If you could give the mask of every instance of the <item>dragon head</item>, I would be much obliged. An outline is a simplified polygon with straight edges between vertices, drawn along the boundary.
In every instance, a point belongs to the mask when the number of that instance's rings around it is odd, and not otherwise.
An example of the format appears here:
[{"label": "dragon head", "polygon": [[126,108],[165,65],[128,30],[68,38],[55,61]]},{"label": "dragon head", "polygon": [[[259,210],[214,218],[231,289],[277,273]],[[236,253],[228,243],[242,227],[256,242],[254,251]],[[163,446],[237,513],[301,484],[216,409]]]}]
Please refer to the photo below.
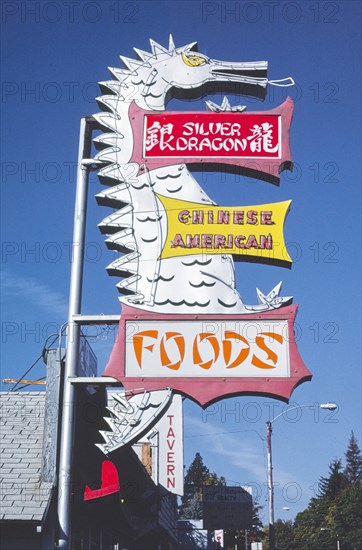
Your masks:
[{"label": "dragon head", "polygon": [[139,97],[135,99],[142,107],[152,109],[164,109],[168,101],[174,97],[181,99],[194,99],[221,91],[242,95],[264,98],[268,82],[266,61],[246,62],[225,62],[212,59],[197,51],[197,43],[192,43],[179,48],[175,46],[171,35],[168,49],[150,39],[152,52],[147,52],[134,48],[139,60],[132,59],[120,56],[127,69],[110,69],[116,79],[130,86],[136,86],[141,93]]},{"label": "dragon head", "polygon": [[167,83],[169,95],[179,97],[194,97],[203,96],[213,92],[224,91],[229,91],[243,95],[250,95],[264,97],[268,81],[266,77],[267,71],[267,61],[247,62],[225,62],[212,59],[196,51],[194,44],[184,49],[173,50],[175,53],[169,61],[166,76],[162,76],[163,80]]}]

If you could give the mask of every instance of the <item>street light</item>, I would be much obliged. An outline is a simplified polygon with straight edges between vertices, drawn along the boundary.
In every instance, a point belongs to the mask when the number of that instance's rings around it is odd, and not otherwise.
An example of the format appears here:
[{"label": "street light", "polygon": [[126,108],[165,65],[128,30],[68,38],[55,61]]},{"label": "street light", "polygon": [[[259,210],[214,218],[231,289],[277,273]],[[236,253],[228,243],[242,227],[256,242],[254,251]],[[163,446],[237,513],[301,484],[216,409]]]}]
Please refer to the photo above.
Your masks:
[{"label": "street light", "polygon": [[[268,507],[269,529],[269,546],[270,550],[275,550],[275,540],[274,517],[274,492],[273,483],[272,450],[271,443],[272,423],[287,412],[296,409],[314,406],[309,404],[310,405],[303,405],[295,406],[285,410],[272,419],[266,422],[267,458],[267,466],[268,478],[267,482],[268,492]],[[337,404],[333,403],[326,403],[318,405],[320,409],[334,410],[337,408]]]},{"label": "street light", "polygon": [[[337,550],[340,550],[340,547],[339,536],[337,533]],[[328,528],[320,528],[320,531],[332,531],[332,529]]]}]

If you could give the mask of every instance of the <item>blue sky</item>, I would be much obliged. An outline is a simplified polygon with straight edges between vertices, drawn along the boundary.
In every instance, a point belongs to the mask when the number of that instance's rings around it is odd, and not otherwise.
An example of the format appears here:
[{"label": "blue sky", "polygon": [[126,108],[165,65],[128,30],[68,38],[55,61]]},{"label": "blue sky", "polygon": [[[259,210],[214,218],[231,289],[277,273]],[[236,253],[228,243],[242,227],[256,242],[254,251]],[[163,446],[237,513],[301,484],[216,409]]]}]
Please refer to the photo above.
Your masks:
[{"label": "blue sky", "polygon": [[[279,188],[264,182],[230,176],[208,178],[207,191],[219,204],[259,204],[293,199],[285,228],[285,238],[294,261],[292,269],[245,263],[237,264],[237,287],[246,304],[256,300],[255,287],[266,292],[283,279],[283,295],[293,295],[298,306],[298,348],[314,379],[296,389],[290,401],[299,405],[336,401],[340,408],[334,416],[307,407],[275,421],[273,439],[276,492],[276,517],[290,518],[307,505],[320,475],[325,475],[331,459],[343,456],[352,428],[361,443],[360,270],[361,147],[360,112],[360,2],[187,2],[111,2],[2,2],[2,377],[20,377],[41,352],[46,337],[57,331],[67,316],[76,166],[80,117],[99,112],[94,99],[99,94],[96,83],[109,78],[107,66],[122,66],[118,55],[133,56],[132,46],[148,51],[150,37],[165,45],[171,32],[177,46],[198,40],[199,51],[217,59],[240,61],[268,60],[270,80],[292,76],[297,84],[287,92],[296,101],[291,130],[291,150],[296,165],[293,173],[283,172]],[[200,451],[208,467],[232,482],[252,483],[263,507],[263,520],[267,517],[266,499],[265,420],[283,410],[284,404],[261,397],[242,397],[220,402],[206,412],[190,401],[185,404],[185,462],[188,467],[196,451]],[[83,313],[119,313],[116,279],[108,277],[104,267],[113,259],[96,227],[106,213],[92,198],[100,189],[96,176],[92,175],[88,221]],[[286,98],[286,90],[273,88],[263,103],[231,97],[229,102],[246,104],[249,110],[274,108]],[[113,333],[93,333],[100,372],[110,350]],[[30,374],[33,378],[45,375],[41,362]],[[204,110],[201,100],[191,107]],[[178,109],[177,101],[171,101],[170,108]]]}]

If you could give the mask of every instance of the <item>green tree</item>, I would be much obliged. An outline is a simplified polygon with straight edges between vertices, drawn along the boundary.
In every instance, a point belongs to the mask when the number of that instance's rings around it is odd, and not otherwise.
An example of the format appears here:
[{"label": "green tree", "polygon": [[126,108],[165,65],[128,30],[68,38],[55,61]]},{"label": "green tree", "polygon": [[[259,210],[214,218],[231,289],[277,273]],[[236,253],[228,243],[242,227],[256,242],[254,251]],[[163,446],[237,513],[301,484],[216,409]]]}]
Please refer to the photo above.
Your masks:
[{"label": "green tree", "polygon": [[224,477],[219,477],[208,469],[204,463],[201,454],[197,452],[192,463],[191,464],[188,469],[184,481],[184,497],[183,495],[180,511],[180,517],[183,519],[202,519],[202,485],[226,485],[226,481]]},{"label": "green tree", "polygon": [[362,487],[361,483],[355,483],[342,492],[337,500],[333,516],[333,521],[332,526],[334,535],[339,537],[341,548],[346,548],[353,550],[362,550],[362,516],[361,512],[362,502]]},{"label": "green tree", "polygon": [[263,525],[261,520],[259,514],[263,507],[263,506],[258,503],[253,501],[253,510],[252,523],[252,527],[250,531],[250,538],[254,538],[256,542],[260,540],[263,532]]},{"label": "green tree", "polygon": [[294,525],[294,534],[293,545],[289,549],[298,550],[304,549],[315,550],[329,550],[336,547],[336,541],[339,540],[340,546],[343,550],[362,550],[362,520],[361,516],[362,496],[361,454],[353,431],[346,452],[346,465],[342,472],[342,461],[336,458],[329,464],[329,477],[321,477],[318,496],[311,499],[306,510],[297,515]]},{"label": "green tree", "polygon": [[198,451],[195,456],[193,461],[189,467],[187,473],[185,477],[185,484],[190,483],[195,483],[195,480],[198,481],[205,479],[205,477],[209,475],[209,469],[205,465],[201,455]]},{"label": "green tree", "polygon": [[[337,539],[342,550],[362,550],[362,462],[361,453],[355,436],[352,432],[345,455],[345,465],[343,469],[342,460],[336,458],[330,462],[327,476],[320,478],[318,494],[310,500],[308,507],[297,515],[293,524],[279,520],[275,522],[276,544],[277,550],[331,550],[337,547]],[[264,550],[269,550],[268,527],[265,527],[262,540]]]},{"label": "green tree", "polygon": [[[180,519],[202,519],[202,485],[226,485],[226,479],[222,476],[217,476],[216,472],[211,472],[204,463],[201,454],[197,452],[185,475],[184,482],[184,495],[181,502],[180,515]],[[262,530],[262,523],[259,517],[259,513],[262,507],[257,503],[253,503],[252,527],[248,531],[249,549],[250,547],[250,541],[257,541],[261,540]],[[245,548],[245,530],[233,530],[227,529],[224,533],[224,545],[234,548],[235,544],[240,548]]]},{"label": "green tree", "polygon": [[355,436],[353,431],[352,431],[347,450],[345,454],[346,464],[344,471],[344,474],[349,484],[362,483],[362,461],[361,452],[358,446],[357,440]]},{"label": "green tree", "polygon": [[342,463],[341,459],[334,459],[329,466],[329,477],[321,477],[319,483],[319,497],[326,497],[332,500],[336,498],[341,491],[346,485],[346,478],[342,470]]},{"label": "green tree", "polygon": [[[293,548],[294,528],[293,522],[290,520],[284,520],[278,519],[274,524],[275,532],[275,536],[276,546],[277,550],[290,550]],[[269,529],[267,525],[262,534],[263,550],[269,550]]]},{"label": "green tree", "polygon": [[202,519],[202,512],[201,499],[199,494],[200,490],[200,486],[202,486],[203,482],[209,474],[209,470],[204,463],[201,455],[198,451],[195,455],[194,459],[187,471],[184,481],[184,495],[181,502],[180,517],[183,519]]},{"label": "green tree", "polygon": [[193,493],[191,493],[188,499],[182,506],[180,514],[181,519],[202,519],[202,501],[200,497],[199,493],[197,489],[193,488]]},{"label": "green tree", "polygon": [[290,547],[294,550],[300,550],[304,549],[313,550],[329,550],[329,542],[327,539],[328,531],[324,532],[320,531],[322,527],[327,527],[325,519],[329,509],[330,501],[327,497],[318,496],[311,499],[306,510],[297,514],[294,524],[293,546]]},{"label": "green tree", "polygon": [[224,539],[227,546],[234,548],[236,543],[237,547],[242,549],[246,548],[246,535],[249,545],[253,542],[258,542],[262,540],[263,530],[263,525],[259,517],[259,513],[263,507],[257,502],[253,502],[252,513],[252,524],[251,528],[247,530],[247,535],[245,529],[239,530],[231,530],[229,529],[225,531],[225,537]]}]

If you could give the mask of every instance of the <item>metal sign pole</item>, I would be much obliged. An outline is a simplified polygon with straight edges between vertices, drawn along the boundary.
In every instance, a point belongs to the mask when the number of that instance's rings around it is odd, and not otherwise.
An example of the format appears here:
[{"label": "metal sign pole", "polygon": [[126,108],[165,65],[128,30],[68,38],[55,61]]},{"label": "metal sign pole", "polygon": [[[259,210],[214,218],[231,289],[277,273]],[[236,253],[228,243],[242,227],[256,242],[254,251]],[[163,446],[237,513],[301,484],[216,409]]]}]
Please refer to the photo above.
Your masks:
[{"label": "metal sign pole", "polygon": [[73,243],[68,320],[65,369],[64,376],[64,386],[62,411],[58,487],[58,548],[70,550],[71,546],[71,491],[72,455],[75,413],[75,387],[68,378],[76,376],[78,358],[80,325],[73,321],[73,316],[81,313],[81,305],[84,259],[84,252],[88,185],[88,166],[84,159],[89,159],[91,148],[91,121],[95,120],[88,116],[81,119],[78,161],[76,196],[73,235]]},{"label": "metal sign pole", "polygon": [[274,496],[273,477],[272,454],[271,442],[272,426],[270,421],[266,421],[267,435],[267,459],[268,481],[268,507],[269,529],[269,542],[270,550],[275,550],[275,542],[274,519]]}]

